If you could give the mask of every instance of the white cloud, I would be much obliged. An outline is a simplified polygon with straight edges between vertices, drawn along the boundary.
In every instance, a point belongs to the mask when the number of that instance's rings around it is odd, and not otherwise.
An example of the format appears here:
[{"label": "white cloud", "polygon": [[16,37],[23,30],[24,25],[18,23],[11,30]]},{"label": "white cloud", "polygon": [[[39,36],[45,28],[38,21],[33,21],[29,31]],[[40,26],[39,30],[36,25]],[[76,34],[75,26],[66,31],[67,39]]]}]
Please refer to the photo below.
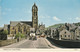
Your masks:
[{"label": "white cloud", "polygon": [[57,21],[62,21],[60,19],[55,16],[52,18]]},{"label": "white cloud", "polygon": [[74,19],[79,20],[80,20],[80,17],[77,17]]}]

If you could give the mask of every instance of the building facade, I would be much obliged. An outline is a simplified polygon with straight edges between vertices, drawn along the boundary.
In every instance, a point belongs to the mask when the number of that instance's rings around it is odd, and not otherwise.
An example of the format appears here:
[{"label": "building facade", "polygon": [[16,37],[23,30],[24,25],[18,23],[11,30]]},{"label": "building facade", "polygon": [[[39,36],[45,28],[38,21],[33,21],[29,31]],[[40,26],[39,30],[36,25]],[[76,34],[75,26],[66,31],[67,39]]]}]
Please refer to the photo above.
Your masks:
[{"label": "building facade", "polygon": [[10,24],[6,25],[8,24],[4,25],[4,30],[8,30],[9,34],[13,36],[14,36],[18,33],[22,33],[22,34],[26,35],[30,33],[30,28],[35,28],[36,31],[38,28],[38,8],[34,2],[34,5],[32,7],[32,21],[10,21]]},{"label": "building facade", "polygon": [[80,26],[78,27],[77,28],[75,31],[76,36],[75,34],[75,40],[80,40]]},{"label": "building facade", "polygon": [[59,35],[59,40],[71,40],[72,39],[71,35],[72,36],[70,32],[67,30],[65,29],[61,31]]}]

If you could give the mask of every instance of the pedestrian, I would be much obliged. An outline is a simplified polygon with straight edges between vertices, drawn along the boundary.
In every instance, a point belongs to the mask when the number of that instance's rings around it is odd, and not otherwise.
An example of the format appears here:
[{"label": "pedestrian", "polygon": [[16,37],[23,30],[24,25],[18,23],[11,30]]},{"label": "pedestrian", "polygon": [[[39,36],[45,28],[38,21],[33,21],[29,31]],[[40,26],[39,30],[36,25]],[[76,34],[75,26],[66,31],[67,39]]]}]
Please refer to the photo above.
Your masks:
[{"label": "pedestrian", "polygon": [[17,39],[17,42],[19,42],[19,36]]}]

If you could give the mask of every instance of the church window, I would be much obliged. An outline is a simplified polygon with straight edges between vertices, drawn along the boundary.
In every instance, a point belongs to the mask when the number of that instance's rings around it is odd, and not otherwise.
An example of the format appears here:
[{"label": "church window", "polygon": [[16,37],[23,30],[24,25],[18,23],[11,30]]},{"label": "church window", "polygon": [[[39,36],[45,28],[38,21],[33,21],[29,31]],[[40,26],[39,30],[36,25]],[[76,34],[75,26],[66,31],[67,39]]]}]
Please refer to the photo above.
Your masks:
[{"label": "church window", "polygon": [[15,29],[15,33],[16,35],[16,31]]},{"label": "church window", "polygon": [[26,26],[24,26],[24,33],[26,30]]},{"label": "church window", "polygon": [[34,11],[34,15],[35,17],[35,13]]},{"label": "church window", "polygon": [[18,28],[18,32],[20,32],[20,25]]}]

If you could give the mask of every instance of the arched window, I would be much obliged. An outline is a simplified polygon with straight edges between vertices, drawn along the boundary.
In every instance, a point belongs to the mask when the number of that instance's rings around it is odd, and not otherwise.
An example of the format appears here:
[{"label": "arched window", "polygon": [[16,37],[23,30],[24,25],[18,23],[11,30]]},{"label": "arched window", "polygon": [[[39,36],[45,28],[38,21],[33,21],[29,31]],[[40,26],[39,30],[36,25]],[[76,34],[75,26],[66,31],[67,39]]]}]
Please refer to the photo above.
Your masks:
[{"label": "arched window", "polygon": [[18,32],[20,32],[20,25],[18,28]]},{"label": "arched window", "polygon": [[16,31],[15,29],[15,33],[16,35]]},{"label": "arched window", "polygon": [[24,26],[24,33],[26,30],[26,26]]}]

